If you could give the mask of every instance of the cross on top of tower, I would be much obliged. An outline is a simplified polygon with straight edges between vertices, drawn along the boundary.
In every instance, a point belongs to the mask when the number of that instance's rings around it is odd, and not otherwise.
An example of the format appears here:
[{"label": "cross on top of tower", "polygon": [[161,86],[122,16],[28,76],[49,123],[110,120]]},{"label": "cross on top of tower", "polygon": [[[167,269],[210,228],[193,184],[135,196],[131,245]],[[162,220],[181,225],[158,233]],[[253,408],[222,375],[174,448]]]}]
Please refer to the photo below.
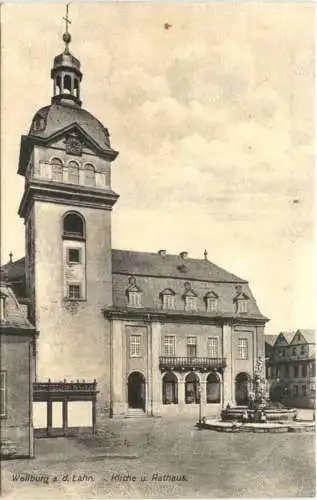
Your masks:
[{"label": "cross on top of tower", "polygon": [[66,4],[66,14],[64,18],[63,16],[63,20],[65,20],[66,31],[65,32],[63,35],[63,41],[64,41],[66,46],[64,50],[68,51],[68,46],[71,41],[71,36],[68,30],[68,27],[71,22],[69,18],[69,5],[71,4]]}]

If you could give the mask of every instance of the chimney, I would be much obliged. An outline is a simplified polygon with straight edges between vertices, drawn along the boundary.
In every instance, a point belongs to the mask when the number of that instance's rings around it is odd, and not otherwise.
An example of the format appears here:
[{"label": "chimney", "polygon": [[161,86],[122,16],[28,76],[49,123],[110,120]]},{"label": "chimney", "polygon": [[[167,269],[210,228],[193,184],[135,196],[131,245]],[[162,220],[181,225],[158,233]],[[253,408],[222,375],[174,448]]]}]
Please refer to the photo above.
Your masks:
[{"label": "chimney", "polygon": [[166,255],[166,250],[162,249],[158,251],[158,253],[161,257],[165,257]]},{"label": "chimney", "polygon": [[188,253],[187,251],[183,251],[179,254],[182,260],[184,260],[188,258]]}]

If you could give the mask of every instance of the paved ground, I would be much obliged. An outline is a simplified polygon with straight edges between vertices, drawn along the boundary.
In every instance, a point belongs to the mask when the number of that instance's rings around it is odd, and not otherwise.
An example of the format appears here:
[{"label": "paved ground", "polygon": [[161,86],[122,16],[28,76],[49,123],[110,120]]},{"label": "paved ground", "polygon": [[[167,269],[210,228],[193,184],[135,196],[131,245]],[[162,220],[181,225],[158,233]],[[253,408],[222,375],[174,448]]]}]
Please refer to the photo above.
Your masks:
[{"label": "paved ground", "polygon": [[106,429],[97,437],[38,439],[36,443],[37,458],[33,460],[13,460],[2,463],[2,495],[6,498],[55,498],[158,497],[162,498],[175,497],[301,497],[315,496],[315,433],[281,434],[227,434],[195,429],[193,420],[142,419],[140,420],[108,421]]}]

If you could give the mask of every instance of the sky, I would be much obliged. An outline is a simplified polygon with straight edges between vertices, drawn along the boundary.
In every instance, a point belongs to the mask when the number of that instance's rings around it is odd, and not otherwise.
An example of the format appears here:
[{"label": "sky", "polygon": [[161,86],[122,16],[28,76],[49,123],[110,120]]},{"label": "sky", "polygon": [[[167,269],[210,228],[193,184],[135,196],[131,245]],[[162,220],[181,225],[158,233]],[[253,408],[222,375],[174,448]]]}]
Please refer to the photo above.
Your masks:
[{"label": "sky", "polygon": [[[173,254],[188,251],[190,257],[201,258],[206,248],[210,261],[249,281],[262,313],[269,318],[265,333],[315,327],[314,244],[314,15],[311,3],[139,3],[103,3],[75,3],[70,6],[71,51],[81,62],[84,75],[81,87],[83,106],[104,123],[111,133],[112,147],[120,152],[112,167],[112,187],[121,196],[112,213],[112,247],[155,252],[162,248]],[[1,5],[2,31],[1,128],[1,262],[6,262],[11,249],[15,260],[24,255],[24,225],[17,212],[25,180],[16,174],[21,135],[28,133],[33,116],[38,109],[50,103],[52,88],[50,73],[54,56],[63,51],[64,4],[28,4],[13,3]]]}]

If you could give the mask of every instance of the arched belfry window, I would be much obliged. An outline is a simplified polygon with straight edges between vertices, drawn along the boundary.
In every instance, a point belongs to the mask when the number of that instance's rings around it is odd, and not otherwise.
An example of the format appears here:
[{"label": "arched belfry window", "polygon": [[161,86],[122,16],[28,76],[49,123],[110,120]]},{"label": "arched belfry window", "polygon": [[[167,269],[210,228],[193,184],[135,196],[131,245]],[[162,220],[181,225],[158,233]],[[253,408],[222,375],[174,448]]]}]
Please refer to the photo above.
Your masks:
[{"label": "arched belfry window", "polygon": [[86,164],[84,169],[85,177],[85,185],[90,186],[95,186],[95,170],[93,165],[91,164]]},{"label": "arched belfry window", "polygon": [[64,93],[72,94],[71,93],[72,89],[72,85],[71,78],[69,75],[65,75],[64,78],[64,82],[63,89]]},{"label": "arched belfry window", "polygon": [[79,97],[79,83],[76,77],[74,80],[74,89],[75,95],[78,99]]},{"label": "arched belfry window", "polygon": [[59,95],[61,94],[61,78],[59,74],[56,78],[56,94]]},{"label": "arched belfry window", "polygon": [[68,181],[74,184],[79,184],[79,168],[78,164],[74,161],[70,161],[68,165]]},{"label": "arched belfry window", "polygon": [[52,166],[52,180],[58,182],[62,182],[63,180],[63,165],[62,161],[58,158],[53,158],[50,162]]},{"label": "arched belfry window", "polygon": [[83,218],[80,214],[71,212],[72,213],[68,213],[64,216],[63,223],[63,237],[68,239],[72,239],[85,240],[85,223]]}]

